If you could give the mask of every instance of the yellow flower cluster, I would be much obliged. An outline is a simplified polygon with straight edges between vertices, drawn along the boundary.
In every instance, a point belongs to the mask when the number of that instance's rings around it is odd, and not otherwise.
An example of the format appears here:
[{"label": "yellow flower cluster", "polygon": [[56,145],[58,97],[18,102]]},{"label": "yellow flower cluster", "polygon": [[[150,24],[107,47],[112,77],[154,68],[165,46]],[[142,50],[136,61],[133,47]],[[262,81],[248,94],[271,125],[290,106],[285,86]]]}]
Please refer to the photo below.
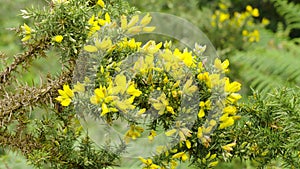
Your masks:
[{"label": "yellow flower cluster", "polygon": [[93,15],[92,16],[89,20],[88,23],[90,26],[89,30],[91,31],[88,34],[88,36],[92,36],[93,34],[99,30],[100,30],[101,26],[103,26],[107,24],[110,24],[111,23],[111,19],[109,14],[107,13],[105,13],[104,18],[105,19],[99,18],[101,16],[101,12],[99,12],[97,16]]},{"label": "yellow flower cluster", "polygon": [[246,31],[248,30],[244,30],[243,29],[242,34],[246,39],[248,39],[249,42],[259,42],[260,38],[260,36],[259,31],[255,29],[254,31],[250,32]]},{"label": "yellow flower cluster", "polygon": [[136,51],[140,48],[141,44],[141,42],[136,42],[134,38],[129,39],[129,40],[126,38],[123,39],[119,42],[115,44],[114,45],[110,37],[106,37],[99,41],[97,41],[96,40],[95,45],[88,45],[84,46],[84,50],[88,52],[93,52],[102,51],[110,53],[112,51],[121,51],[127,48],[131,50]]},{"label": "yellow flower cluster", "polygon": [[61,95],[57,97],[55,99],[60,102],[61,105],[64,106],[69,106],[72,101],[72,100],[74,97],[74,92],[84,92],[85,90],[85,89],[84,85],[78,82],[75,86],[74,84],[74,88],[72,91],[69,86],[70,85],[63,85],[63,90],[59,89],[58,92]]},{"label": "yellow flower cluster", "polygon": [[[95,71],[95,80],[92,84],[84,83],[77,83],[72,90],[68,85],[64,85],[62,90],[58,91],[60,95],[55,99],[65,106],[69,106],[72,102],[76,103],[79,102],[76,96],[80,95],[81,103],[88,100],[86,104],[94,110],[97,110],[96,114],[111,124],[115,118],[122,118],[127,121],[130,127],[124,135],[124,139],[126,143],[140,138],[146,129],[149,141],[154,141],[157,134],[156,125],[144,129],[142,125],[134,120],[147,117],[154,124],[164,125],[165,135],[178,141],[178,144],[171,150],[165,150],[164,155],[169,159],[160,163],[154,162],[150,159],[139,158],[146,168],[154,169],[159,168],[176,168],[178,161],[186,161],[193,157],[192,149],[199,146],[199,140],[205,148],[209,148],[211,140],[209,135],[214,129],[223,130],[233,125],[235,121],[240,118],[237,114],[236,102],[242,97],[237,92],[241,89],[241,84],[237,82],[230,82],[229,78],[220,75],[229,71],[229,63],[228,59],[222,62],[219,58],[214,60],[213,71],[208,72],[198,56],[187,49],[181,50],[172,46],[171,42],[157,43],[152,40],[148,41],[144,45],[133,38],[129,38],[125,36],[110,37],[109,35],[103,35],[103,37],[93,37],[91,44],[84,46],[85,54],[96,58],[100,56],[102,60],[96,63],[93,68]],[[151,21],[151,16],[147,13],[140,21],[138,15],[132,17],[128,23],[126,16],[121,17],[120,25],[107,28],[121,30],[127,34],[131,34],[142,31],[148,31],[152,28],[147,26]],[[92,28],[92,34],[106,24],[113,22],[107,13],[104,20],[98,19],[94,16],[88,21]],[[213,118],[210,117],[209,112],[216,111],[212,94],[215,89],[219,89],[225,97],[223,100],[219,100],[222,105],[220,110],[214,114]],[[205,157],[200,159],[211,167],[217,166],[216,155],[209,152]],[[177,118],[183,114],[184,116],[195,115],[195,126],[191,126],[183,121],[186,119]],[[181,102],[185,98],[196,101],[195,107],[190,108]],[[204,53],[205,47],[196,44],[195,51],[199,54]],[[228,145],[221,147],[227,151],[234,146],[233,145]],[[209,97],[202,97],[197,95],[204,92]],[[198,102],[194,96],[201,97]],[[57,36],[56,42],[62,41]],[[103,7],[102,0],[99,5]],[[199,111],[195,111],[199,107]]]},{"label": "yellow flower cluster", "polygon": [[[214,27],[227,29],[229,27],[236,29],[238,30],[236,31],[240,31],[243,36],[245,41],[253,42],[257,42],[260,40],[259,35],[259,31],[254,27],[258,26],[254,24],[254,20],[253,18],[259,17],[259,10],[249,5],[246,6],[246,10],[243,12],[234,12],[233,16],[230,15],[228,11],[229,6],[221,3],[219,5],[220,10],[216,10],[212,16],[212,18],[211,25]],[[269,24],[269,20],[265,18],[263,18],[261,22],[264,26]]]},{"label": "yellow flower cluster", "polygon": [[[132,110],[136,107],[135,106],[131,104],[133,103],[134,99],[142,94],[141,90],[136,89],[134,82],[128,81],[127,83],[126,76],[122,74],[120,74],[115,77],[114,81],[111,81],[107,87],[100,85],[100,87],[95,89],[94,91],[94,95],[90,97],[90,102],[95,105],[101,104],[101,115],[99,116],[103,116],[111,112],[116,112],[120,111],[127,112],[128,110]],[[123,101],[122,98],[126,98]]]},{"label": "yellow flower cluster", "polygon": [[252,6],[248,5],[246,7],[246,11],[250,13],[253,17],[258,17],[259,15],[259,10],[256,8],[253,9]]},{"label": "yellow flower cluster", "polygon": [[151,22],[152,18],[149,13],[142,18],[140,22],[139,23],[140,16],[138,15],[134,15],[128,23],[127,16],[123,15],[121,17],[121,29],[125,31],[124,33],[131,34],[136,34],[140,32],[151,32],[155,30],[155,27],[148,27],[147,25]]},{"label": "yellow flower cluster", "polygon": [[[122,33],[131,34],[136,34],[142,32],[151,32],[155,30],[155,27],[150,26],[146,26],[151,22],[152,18],[148,12],[140,21],[140,16],[138,15],[134,15],[128,22],[127,17],[128,16],[123,15],[121,16],[120,21],[120,29],[124,32]],[[112,24],[110,15],[107,13],[105,13],[104,18],[101,18],[103,12],[99,11],[97,15],[91,15],[93,16],[89,19],[88,23],[90,26],[88,35],[89,37],[96,33],[102,26],[106,25],[111,24],[112,27],[115,27],[117,25],[117,21]],[[98,0],[97,4],[103,8],[105,7],[105,3],[101,0]]]},{"label": "yellow flower cluster", "polygon": [[[211,140],[207,136],[217,124],[217,121],[220,121],[220,124],[218,128],[219,130],[232,126],[235,120],[239,119],[241,117],[236,115],[237,110],[235,106],[234,106],[237,101],[241,98],[241,95],[237,93],[241,88],[241,84],[237,82],[229,82],[229,78],[225,77],[220,79],[219,73],[228,71],[229,62],[227,59],[223,62],[216,58],[214,66],[218,71],[215,75],[208,72],[205,72],[198,74],[197,79],[205,83],[209,88],[217,87],[215,86],[223,85],[226,96],[225,106],[221,115],[219,119],[210,119],[207,126],[198,126],[197,136],[202,142],[205,147],[208,147]],[[200,109],[198,114],[198,118],[203,119],[206,115],[211,109],[211,100],[206,101],[201,101],[199,104]]]},{"label": "yellow flower cluster", "polygon": [[105,86],[103,88],[100,84],[100,87],[94,90],[94,95],[90,98],[90,102],[95,105],[101,104],[101,116],[103,116],[108,113],[111,112],[117,112],[118,110],[116,108],[112,107],[108,107],[108,104],[111,104],[112,100],[113,102],[116,96],[112,96],[113,92],[111,84],[107,89]]}]

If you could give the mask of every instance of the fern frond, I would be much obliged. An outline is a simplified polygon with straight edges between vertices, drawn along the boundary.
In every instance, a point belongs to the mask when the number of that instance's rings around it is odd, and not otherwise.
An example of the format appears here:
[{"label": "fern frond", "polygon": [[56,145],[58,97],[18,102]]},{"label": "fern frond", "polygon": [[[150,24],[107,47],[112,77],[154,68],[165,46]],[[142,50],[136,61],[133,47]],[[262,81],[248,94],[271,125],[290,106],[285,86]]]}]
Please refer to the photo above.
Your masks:
[{"label": "fern frond", "polygon": [[299,53],[298,46],[291,42],[286,44],[283,44],[284,48],[278,49],[269,49],[267,50],[263,48],[252,50],[244,52],[240,52],[231,58],[232,63],[238,67],[238,74],[243,83],[249,85],[255,89],[264,92],[270,91],[274,88],[285,86],[292,87],[296,85],[300,85],[300,68],[299,70],[300,61],[298,57]]},{"label": "fern frond", "polygon": [[273,2],[276,9],[279,14],[284,17],[286,24],[287,27],[285,28],[289,31],[288,32],[293,29],[300,29],[300,5],[292,2],[288,2],[288,0],[270,0]]}]

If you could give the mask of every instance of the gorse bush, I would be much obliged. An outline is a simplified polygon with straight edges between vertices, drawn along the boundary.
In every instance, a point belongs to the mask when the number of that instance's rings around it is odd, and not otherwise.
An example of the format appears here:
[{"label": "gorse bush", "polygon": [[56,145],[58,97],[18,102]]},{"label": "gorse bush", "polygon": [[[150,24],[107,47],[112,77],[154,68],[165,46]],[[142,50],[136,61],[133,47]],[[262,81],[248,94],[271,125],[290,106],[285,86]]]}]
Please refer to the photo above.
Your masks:
[{"label": "gorse bush", "polygon": [[209,33],[213,34],[217,34],[217,36],[210,36],[213,37],[220,37],[216,39],[212,39],[215,45],[221,49],[225,50],[228,49],[235,49],[242,50],[249,47],[249,43],[258,42],[260,38],[259,28],[261,28],[269,24],[269,20],[264,17],[261,24],[256,24],[254,18],[257,18],[259,15],[259,10],[249,5],[245,8],[247,9],[243,12],[236,12],[231,16],[228,10],[230,6],[230,4],[219,3],[219,10],[216,10],[212,16],[211,21],[211,25],[206,25],[205,29],[210,30]]},{"label": "gorse bush", "polygon": [[[2,61],[3,67],[0,73],[0,112],[0,146],[21,151],[32,166],[39,168],[101,168],[120,167],[125,157],[138,158],[140,168],[175,168],[182,162],[187,162],[198,168],[213,168],[223,161],[229,161],[237,157],[243,160],[256,160],[258,168],[269,164],[273,159],[282,158],[285,166],[294,167],[299,166],[298,129],[299,91],[285,88],[269,93],[266,98],[255,92],[251,100],[246,103],[239,103],[241,84],[225,76],[229,69],[229,60],[214,58],[210,63],[206,50],[210,47],[195,43],[194,49],[181,49],[170,41],[158,42],[151,40],[142,43],[135,39],[136,35],[153,32],[157,28],[150,24],[153,17],[149,14],[141,15],[124,1],[118,0],[103,1],[65,0],[53,0],[49,5],[41,9],[37,8],[22,10],[22,17],[33,22],[24,23],[16,30],[23,44],[24,52],[15,56],[12,63]],[[260,40],[253,27],[239,28],[252,22],[252,17],[258,16],[258,10],[248,5],[245,13],[238,13],[231,17],[227,13],[227,6],[220,4],[221,11],[217,11],[213,14],[211,26],[220,29],[232,24],[241,24],[236,26],[242,41],[251,43]],[[40,86],[19,83],[17,76],[22,70],[32,66],[33,61],[41,57],[48,57],[51,50],[56,51],[61,60],[61,72],[55,76],[48,75]],[[83,130],[82,122],[90,120],[105,125],[102,137],[107,138],[101,145],[97,145],[92,136]],[[116,144],[108,135],[111,134],[109,128],[120,130]],[[126,150],[131,147],[143,149],[143,153],[137,156]],[[142,148],[147,144],[155,150],[148,152]],[[244,17],[240,23],[238,17]],[[3,54],[2,58],[10,58]]]}]

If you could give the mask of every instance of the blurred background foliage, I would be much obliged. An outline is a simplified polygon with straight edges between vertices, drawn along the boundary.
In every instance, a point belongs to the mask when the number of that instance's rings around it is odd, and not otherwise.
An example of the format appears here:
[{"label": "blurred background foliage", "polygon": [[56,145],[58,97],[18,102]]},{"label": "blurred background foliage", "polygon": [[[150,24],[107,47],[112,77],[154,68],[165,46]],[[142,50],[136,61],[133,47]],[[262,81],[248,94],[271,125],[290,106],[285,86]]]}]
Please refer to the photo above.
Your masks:
[{"label": "blurred background foliage", "polygon": [[[131,4],[135,6],[142,11],[155,11],[171,13],[186,19],[198,26],[208,37],[212,42],[217,50],[221,59],[229,58],[231,62],[231,70],[230,77],[243,83],[243,87],[244,95],[249,95],[251,92],[251,88],[256,89],[265,93],[276,87],[283,86],[290,86],[299,85],[299,80],[300,70],[298,69],[299,51],[300,23],[300,4],[299,0],[247,0],[243,1],[239,0],[189,0],[185,1],[175,0],[168,0],[164,1],[154,0],[144,1],[132,0]],[[245,23],[238,26],[230,23],[245,13],[248,5],[258,9],[259,15],[255,17],[253,16],[244,19]],[[259,33],[257,42],[252,43],[243,36],[243,30],[247,30],[248,34],[257,29]],[[212,26],[216,13],[217,15],[216,20],[220,19],[216,26]],[[228,9],[224,9],[223,5]],[[249,25],[249,20],[252,21]]]},{"label": "blurred background foliage", "polygon": [[[222,59],[229,58],[231,65],[229,76],[243,84],[243,92],[244,98],[251,94],[251,88],[261,91],[262,93],[266,93],[277,87],[292,87],[300,85],[300,50],[299,46],[300,40],[300,0],[188,0],[184,1],[180,0],[149,0],[145,1],[135,0],[131,0],[128,2],[142,12],[164,12],[176,15],[184,18],[196,25],[204,32],[213,43]],[[0,0],[0,51],[8,55],[12,56],[22,50],[20,38],[12,30],[19,27],[24,21],[19,15],[21,9],[33,6],[49,5],[49,1],[31,0]],[[31,84],[39,82],[41,76],[49,73],[54,75],[59,68],[59,61],[54,52],[52,57],[46,59],[42,58],[34,62],[33,67],[19,79],[22,81]],[[26,162],[17,152],[13,152],[2,148],[0,151],[0,168],[25,168]],[[255,168],[255,163],[250,161],[242,162],[235,160],[231,163],[226,163],[220,164],[218,168]],[[232,24],[239,16],[244,15],[249,4],[253,9],[257,8],[259,12],[259,16],[247,16],[241,25]],[[249,33],[256,30],[260,33],[256,36],[257,40],[251,40]],[[275,161],[269,168],[279,168],[280,161]],[[251,21],[250,25],[247,21]],[[0,70],[2,66],[0,63]]]}]

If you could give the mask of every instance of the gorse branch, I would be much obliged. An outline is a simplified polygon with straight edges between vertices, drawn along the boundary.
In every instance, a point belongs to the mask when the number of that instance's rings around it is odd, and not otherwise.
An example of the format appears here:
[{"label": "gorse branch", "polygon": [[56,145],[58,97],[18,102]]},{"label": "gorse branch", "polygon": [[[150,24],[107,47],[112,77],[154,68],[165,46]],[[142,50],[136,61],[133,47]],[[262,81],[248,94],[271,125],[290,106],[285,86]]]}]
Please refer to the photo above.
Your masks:
[{"label": "gorse branch", "polygon": [[283,159],[284,165],[290,168],[296,168],[300,166],[299,155],[299,134],[300,130],[299,126],[300,120],[300,113],[299,115],[300,107],[300,93],[298,87],[296,90],[287,88],[280,88],[270,92],[268,95],[262,95],[256,92],[255,91],[249,103],[245,105],[241,105],[240,112],[244,119],[231,131],[234,136],[236,136],[238,145],[235,150],[235,155],[240,158],[245,159],[252,159],[258,162],[260,167],[265,166],[273,160],[279,158]]},{"label": "gorse branch", "polygon": [[68,83],[72,80],[70,76],[71,72],[67,71],[68,72],[63,72],[57,79],[51,80],[53,79],[48,79],[48,83],[44,84],[43,83],[41,87],[32,87],[24,86],[19,88],[17,93],[16,92],[12,94],[5,94],[3,99],[0,102],[0,116],[1,126],[4,126],[5,123],[7,123],[16,118],[21,114],[28,112],[28,108],[32,109],[39,104],[51,103],[52,101],[53,95],[55,95],[56,91],[64,84]]},{"label": "gorse branch", "polygon": [[12,73],[16,73],[17,71],[18,66],[20,65],[24,68],[28,67],[32,61],[38,57],[45,57],[45,55],[44,51],[48,49],[49,47],[47,40],[42,39],[34,44],[35,45],[29,46],[28,51],[24,52],[23,54],[19,54],[14,57],[14,59],[13,63],[4,69],[0,74],[0,90],[2,89],[3,91],[3,84],[5,84],[12,80]]}]

